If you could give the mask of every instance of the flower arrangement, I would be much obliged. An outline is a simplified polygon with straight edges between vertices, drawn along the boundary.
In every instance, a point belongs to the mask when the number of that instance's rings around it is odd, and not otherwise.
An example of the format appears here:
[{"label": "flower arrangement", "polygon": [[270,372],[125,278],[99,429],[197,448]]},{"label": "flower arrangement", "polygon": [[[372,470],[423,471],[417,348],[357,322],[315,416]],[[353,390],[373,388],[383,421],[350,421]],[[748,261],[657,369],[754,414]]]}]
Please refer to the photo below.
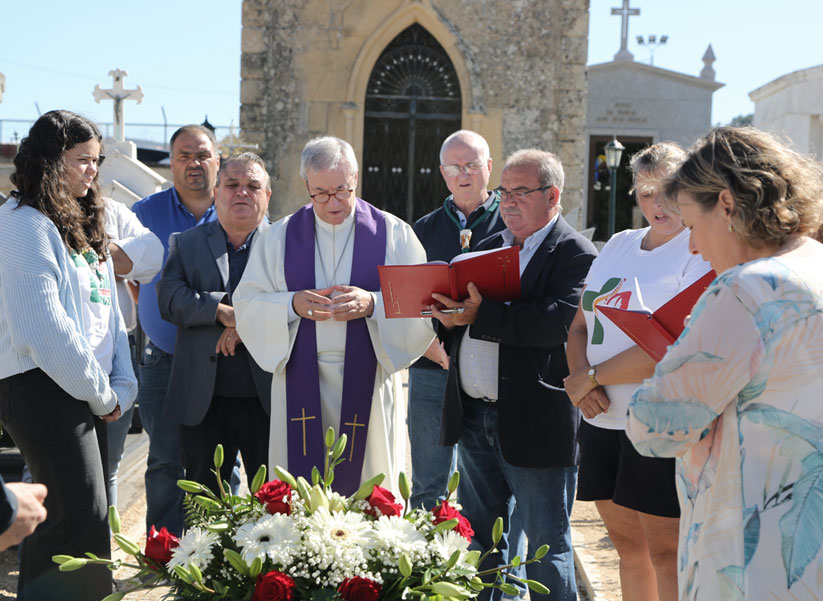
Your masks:
[{"label": "flower arrangement", "polygon": [[[474,531],[451,501],[460,477],[456,471],[450,479],[447,498],[432,511],[409,508],[410,483],[402,472],[398,483],[403,502],[399,502],[389,490],[381,487],[382,474],[365,481],[357,492],[348,498],[331,491],[335,466],[341,462],[346,443],[345,434],[336,439],[333,428],[325,436],[326,451],[323,474],[314,467],[311,482],[275,467],[277,479],[265,483],[266,466],[259,467],[247,497],[232,496],[218,476],[218,495],[199,483],[183,480],[177,483],[186,493],[188,531],[180,538],[152,526],[144,550],[120,533],[119,517],[114,506],[109,509],[110,526],[117,545],[136,561],[103,559],[89,553],[87,557],[53,556],[61,571],[75,570],[89,564],[104,564],[114,571],[124,565],[137,571],[128,589],[109,595],[102,601],[118,601],[134,590],[161,585],[170,585],[175,599],[250,601],[386,601],[439,599],[461,601],[473,598],[486,587],[497,587],[511,595],[519,592],[503,575],[508,568],[539,560],[549,549],[543,545],[528,562],[515,557],[510,565],[478,572],[478,564],[495,549],[502,534],[502,519],[496,521],[493,534],[495,548],[484,554],[468,548]],[[547,594],[549,590],[537,581],[521,580],[535,592]],[[217,475],[224,459],[222,446],[218,446],[213,457]]]}]

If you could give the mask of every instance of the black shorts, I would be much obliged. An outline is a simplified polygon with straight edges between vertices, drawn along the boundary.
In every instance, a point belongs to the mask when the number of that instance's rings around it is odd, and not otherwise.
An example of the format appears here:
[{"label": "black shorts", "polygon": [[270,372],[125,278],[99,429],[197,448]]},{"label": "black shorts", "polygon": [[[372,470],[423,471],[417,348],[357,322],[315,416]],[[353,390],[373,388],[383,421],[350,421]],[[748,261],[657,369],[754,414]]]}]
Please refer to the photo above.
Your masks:
[{"label": "black shorts", "polygon": [[623,430],[614,430],[596,427],[582,420],[579,430],[580,460],[576,499],[583,501],[611,500],[616,504],[647,514],[663,517],[679,518],[680,512],[675,481],[675,460],[671,458],[651,458],[640,455],[635,449]]}]

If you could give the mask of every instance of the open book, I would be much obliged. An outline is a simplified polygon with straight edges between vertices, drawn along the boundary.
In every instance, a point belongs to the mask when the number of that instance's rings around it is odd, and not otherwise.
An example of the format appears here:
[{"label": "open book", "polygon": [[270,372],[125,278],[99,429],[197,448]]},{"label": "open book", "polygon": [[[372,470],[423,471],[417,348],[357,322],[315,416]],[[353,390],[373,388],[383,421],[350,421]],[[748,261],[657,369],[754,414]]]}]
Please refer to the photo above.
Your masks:
[{"label": "open book", "polygon": [[468,297],[467,283],[473,282],[483,297],[498,301],[510,301],[520,297],[519,247],[506,247],[501,249],[465,253],[457,256],[449,263],[438,261],[423,264],[407,265],[377,266],[384,302],[386,318],[420,317],[423,310],[429,305],[436,304],[431,294],[440,293],[458,302]]},{"label": "open book", "polygon": [[596,310],[606,316],[641,348],[657,362],[661,360],[667,349],[681,334],[685,326],[685,321],[698,299],[716,276],[713,269],[670,300],[653,313],[646,311],[633,311],[604,306],[598,306]]}]

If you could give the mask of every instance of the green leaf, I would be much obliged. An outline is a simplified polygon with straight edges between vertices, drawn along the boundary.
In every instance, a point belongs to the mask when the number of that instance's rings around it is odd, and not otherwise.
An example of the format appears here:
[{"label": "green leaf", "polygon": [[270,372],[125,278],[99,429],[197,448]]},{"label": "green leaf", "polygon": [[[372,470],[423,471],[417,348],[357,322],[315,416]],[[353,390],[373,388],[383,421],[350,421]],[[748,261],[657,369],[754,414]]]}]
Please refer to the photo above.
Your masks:
[{"label": "green leaf", "polygon": [[111,531],[114,535],[120,533],[121,529],[121,524],[118,512],[115,506],[111,505],[108,509],[108,519]]},{"label": "green leaf", "polygon": [[227,592],[228,592],[228,588],[224,585],[218,581],[214,580],[216,581],[213,581],[213,586],[215,590],[216,593],[224,597]]},{"label": "green leaf", "polygon": [[231,549],[224,549],[223,552],[224,557],[236,571],[245,576],[249,576],[249,568],[238,552]]},{"label": "green leaf", "polygon": [[539,594],[546,595],[550,593],[549,589],[544,585],[536,580],[524,579],[523,582],[527,585],[530,590],[534,592]]},{"label": "green leaf", "polygon": [[214,522],[206,526],[206,529],[211,532],[218,533],[228,532],[232,525],[226,521],[221,521],[219,522]]},{"label": "green leaf", "polygon": [[384,474],[380,473],[364,482],[357,491],[351,498],[353,500],[361,500],[365,499],[371,495],[375,485],[380,485],[385,478]]},{"label": "green leaf", "polygon": [[109,595],[102,599],[102,601],[120,601],[125,597],[126,593],[127,592],[117,592]]},{"label": "green leaf", "polygon": [[535,551],[534,555],[534,559],[539,560],[541,559],[548,553],[549,549],[549,545],[545,544],[543,545],[542,545]]},{"label": "green leaf", "polygon": [[451,569],[456,565],[461,553],[461,550],[455,550],[450,557],[445,567],[446,572]]},{"label": "green leaf", "polygon": [[337,439],[332,450],[332,459],[335,460],[339,459],[343,453],[345,449],[346,443],[346,437],[342,437]]},{"label": "green leaf", "polygon": [[496,586],[505,594],[511,596],[517,596],[520,594],[520,590],[515,586],[509,583],[504,582]]},{"label": "green leaf", "polygon": [[189,567],[189,569],[195,581],[202,581],[203,577],[202,572],[196,564],[192,563]]},{"label": "green leaf", "polygon": [[178,577],[188,584],[192,584],[193,578],[190,572],[180,565],[175,565],[173,570]]},{"label": "green leaf", "polygon": [[431,570],[432,569],[428,568],[424,571],[424,573],[422,577],[422,584],[428,584],[431,580]]},{"label": "green leaf", "polygon": [[511,563],[513,567],[517,567],[521,564],[522,560],[520,556],[518,555],[511,560]]},{"label": "green leaf", "polygon": [[503,522],[502,518],[498,516],[495,521],[493,526],[492,535],[492,539],[495,547],[502,538],[503,528]]},{"label": "green leaf", "polygon": [[290,473],[279,466],[274,466],[274,472],[278,479],[289,484],[293,488],[297,489],[297,484],[295,479]]},{"label": "green leaf", "polygon": [[457,585],[450,582],[441,581],[433,583],[430,587],[433,592],[450,598],[463,599],[467,598],[471,595],[467,590]]},{"label": "green leaf", "polygon": [[137,544],[131,541],[131,540],[120,534],[114,534],[113,538],[114,538],[120,548],[125,552],[130,555],[135,556],[140,555],[140,550]]},{"label": "green leaf", "polygon": [[63,572],[74,571],[79,569],[87,565],[89,560],[85,558],[73,558],[59,565],[59,571]]},{"label": "green leaf", "polygon": [[447,531],[451,530],[458,525],[458,519],[454,518],[437,524],[433,530],[433,534]]},{"label": "green leaf", "polygon": [[412,566],[408,556],[404,553],[399,557],[398,562],[398,567],[401,574],[404,578],[409,578],[412,573]]},{"label": "green leaf", "polygon": [[205,487],[199,483],[193,481],[181,479],[177,481],[177,486],[186,492],[195,494],[203,492],[206,487]]},{"label": "green leaf", "polygon": [[215,448],[214,454],[213,458],[215,467],[218,472],[222,466],[224,461],[224,450],[222,444],[218,444]]},{"label": "green leaf", "polygon": [[249,573],[251,578],[255,578],[261,573],[263,565],[263,561],[260,557],[256,557],[253,561],[249,569]]},{"label": "green leaf", "polygon": [[481,551],[477,550],[471,550],[466,552],[465,558],[465,562],[470,565],[476,567],[478,566],[481,555]]},{"label": "green leaf", "polygon": [[327,449],[331,449],[335,443],[335,431],[333,427],[329,427],[326,432],[324,442]]},{"label": "green leaf", "polygon": [[74,559],[74,557],[69,555],[54,555],[51,560],[55,563],[59,564],[63,564],[73,559]]},{"label": "green leaf", "polygon": [[481,591],[485,588],[483,582],[480,577],[475,576],[468,583],[470,588],[475,591]]},{"label": "green leaf", "polygon": [[456,491],[459,484],[460,479],[460,475],[458,471],[455,471],[450,477],[448,481],[447,488],[448,492],[450,495]]},{"label": "green leaf", "polygon": [[215,511],[222,509],[222,505],[217,501],[208,497],[202,495],[198,495],[193,498],[200,506],[208,510]]},{"label": "green leaf", "polygon": [[400,493],[404,501],[408,501],[411,495],[411,483],[408,477],[404,472],[400,472],[398,480],[398,484]]},{"label": "green leaf", "polygon": [[258,492],[262,487],[265,482],[267,471],[266,465],[262,463],[259,467],[252,481],[251,493],[254,494]]}]

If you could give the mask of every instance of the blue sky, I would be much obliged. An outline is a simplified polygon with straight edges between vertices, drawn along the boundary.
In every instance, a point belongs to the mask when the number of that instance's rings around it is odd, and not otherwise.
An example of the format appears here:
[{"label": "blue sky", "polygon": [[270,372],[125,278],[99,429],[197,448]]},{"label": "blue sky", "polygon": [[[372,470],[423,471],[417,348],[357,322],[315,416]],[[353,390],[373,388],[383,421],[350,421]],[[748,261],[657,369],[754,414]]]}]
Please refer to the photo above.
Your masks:
[{"label": "blue sky", "polygon": [[[36,102],[42,112],[56,108],[72,109],[102,123],[112,120],[111,102],[95,103],[92,94],[95,84],[110,88],[109,69],[120,68],[127,71],[126,88],[140,84],[145,96],[142,103],[126,102],[127,133],[132,136],[162,138],[162,127],[151,131],[128,123],[163,123],[163,107],[168,123],[201,122],[206,114],[214,125],[238,124],[240,68],[241,0],[104,0],[85,0],[82,4],[55,0],[0,0],[0,71],[6,75],[6,90],[0,106],[0,140],[8,142],[16,129],[21,137],[29,125],[8,122],[12,119],[34,120],[37,116]],[[823,48],[819,40],[823,9],[821,0],[632,0],[631,6],[640,8],[641,15],[630,19],[629,48],[637,61],[648,62],[650,54],[635,43],[635,35],[669,35],[668,43],[655,51],[654,65],[696,76],[702,68],[702,55],[710,42],[718,59],[714,65],[717,80],[727,84],[715,93],[712,123],[726,123],[735,115],[753,112],[747,93],[783,74],[823,63]],[[623,0],[591,0],[590,17],[589,65],[610,61],[619,47],[620,17],[610,15],[610,8],[620,6]],[[483,0],[475,0],[479,11]]]}]

